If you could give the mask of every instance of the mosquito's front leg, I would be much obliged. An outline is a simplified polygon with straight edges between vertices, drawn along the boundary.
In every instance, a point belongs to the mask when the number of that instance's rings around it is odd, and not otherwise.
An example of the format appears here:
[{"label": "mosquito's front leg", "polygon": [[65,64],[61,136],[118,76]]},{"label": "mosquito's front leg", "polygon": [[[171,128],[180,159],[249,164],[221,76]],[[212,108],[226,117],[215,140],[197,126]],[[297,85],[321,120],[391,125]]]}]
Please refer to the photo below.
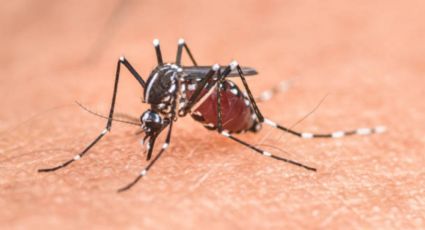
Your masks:
[{"label": "mosquito's front leg", "polygon": [[145,83],[141,77],[124,57],[122,57],[118,60],[117,65],[115,79],[113,94],[111,104],[110,110],[108,118],[106,125],[104,129],[83,151],[76,155],[71,159],[55,167],[39,169],[38,172],[48,172],[57,170],[65,167],[73,162],[78,160],[82,158],[97,142],[111,130],[113,118],[116,99],[119,79],[120,75],[120,68],[122,64],[129,70],[132,75],[140,84],[144,89]]},{"label": "mosquito's front leg", "polygon": [[[118,192],[122,192],[127,190],[131,188],[133,186],[143,177],[147,174],[150,169],[154,164],[161,156],[163,153],[168,147],[170,143],[171,136],[172,130],[173,121],[171,120],[170,122],[168,131],[165,142],[162,147],[160,151],[155,157],[140,173],[132,182],[122,188],[118,190]],[[149,151],[152,151],[153,148],[153,140],[152,145],[152,146],[148,147],[150,148]]]}]

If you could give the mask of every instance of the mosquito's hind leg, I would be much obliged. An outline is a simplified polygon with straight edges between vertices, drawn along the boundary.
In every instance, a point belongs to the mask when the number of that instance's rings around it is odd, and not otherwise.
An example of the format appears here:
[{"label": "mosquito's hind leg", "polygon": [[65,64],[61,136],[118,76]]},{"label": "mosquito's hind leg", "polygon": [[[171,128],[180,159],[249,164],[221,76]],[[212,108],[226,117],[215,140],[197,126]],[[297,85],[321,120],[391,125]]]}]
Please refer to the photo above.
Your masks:
[{"label": "mosquito's hind leg", "polygon": [[377,133],[382,133],[386,131],[386,128],[383,126],[379,126],[372,128],[360,128],[352,130],[346,131],[336,131],[328,133],[319,133],[301,132],[295,131],[291,129],[278,124],[266,118],[265,117],[264,122],[264,123],[274,128],[276,128],[286,132],[304,139],[319,138],[340,138],[345,136],[358,135],[367,135]]},{"label": "mosquito's hind leg", "polygon": [[132,74],[141,85],[144,89],[145,83],[141,77],[124,57],[122,57],[118,60],[117,65],[115,78],[114,89],[111,104],[110,110],[106,126],[102,132],[80,153],[76,155],[71,159],[55,167],[49,168],[39,169],[38,172],[48,172],[57,170],[65,167],[73,162],[78,160],[82,158],[97,142],[111,130],[114,112],[115,104],[117,93],[118,85],[120,74],[120,68],[123,64]]},{"label": "mosquito's hind leg", "polygon": [[231,69],[237,69],[240,77],[246,90],[254,111],[258,118],[259,122],[264,123],[270,126],[299,137],[307,139],[314,138],[339,138],[344,136],[357,135],[366,135],[376,133],[380,133],[384,132],[387,128],[380,126],[373,128],[361,128],[353,130],[347,131],[339,131],[328,133],[318,133],[298,132],[296,131],[278,124],[268,119],[264,118],[257,106],[255,101],[251,93],[241,68],[237,62],[233,61],[230,65]]},{"label": "mosquito's hind leg", "polygon": [[219,73],[219,75],[216,87],[217,93],[217,131],[222,135],[247,147],[264,156],[268,157],[288,163],[311,171],[316,171],[316,168],[311,167],[295,161],[285,158],[274,155],[268,152],[258,148],[240,139],[233,136],[228,132],[224,130],[223,131],[222,121],[221,98],[222,83],[226,80],[225,79],[230,73],[233,69],[233,63],[234,65],[233,61],[232,64],[225,69],[224,70],[222,74]]},{"label": "mosquito's hind leg", "polygon": [[268,157],[288,163],[311,171],[317,171],[317,169],[295,161],[289,159],[274,155],[271,153],[258,148],[253,145],[252,145],[233,136],[229,133],[225,131],[222,131],[221,133],[222,135],[247,147],[264,156]]}]

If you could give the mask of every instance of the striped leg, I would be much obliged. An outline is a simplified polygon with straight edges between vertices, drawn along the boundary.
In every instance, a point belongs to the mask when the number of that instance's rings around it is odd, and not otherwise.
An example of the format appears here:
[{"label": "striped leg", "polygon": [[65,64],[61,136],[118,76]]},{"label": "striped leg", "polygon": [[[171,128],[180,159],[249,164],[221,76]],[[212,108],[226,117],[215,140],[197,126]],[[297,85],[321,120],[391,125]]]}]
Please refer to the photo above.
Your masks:
[{"label": "striped leg", "polygon": [[78,160],[82,158],[93,146],[109,132],[111,131],[112,124],[114,112],[117,93],[120,74],[121,65],[123,65],[127,68],[140,84],[144,89],[145,83],[141,77],[124,57],[121,57],[118,61],[116,70],[114,88],[111,104],[110,110],[106,126],[102,132],[98,135],[96,139],[89,144],[82,152],[76,155],[71,159],[55,167],[49,168],[39,169],[38,172],[49,172],[57,170],[65,167],[73,162]]},{"label": "striped leg", "polygon": [[323,134],[325,133],[318,133],[298,132],[280,125],[266,118],[265,117],[264,122],[264,123],[274,128],[276,128],[294,135],[304,139],[319,138],[340,138],[345,136],[356,135],[367,135],[375,133],[382,133],[386,131],[386,128],[383,126],[379,126],[372,128],[359,128],[354,130],[346,131],[337,131],[329,133]]},{"label": "striped leg", "polygon": [[[150,169],[154,164],[161,156],[168,147],[170,143],[171,134],[172,130],[173,121],[171,120],[168,131],[166,139],[161,149],[154,159],[148,164],[132,182],[116,191],[118,192],[122,192],[127,190],[134,186],[140,179],[147,175],[147,174]],[[152,150],[154,146],[148,146],[149,151],[151,151],[151,148]]]},{"label": "striped leg", "polygon": [[274,155],[269,152],[263,150],[258,148],[239,139],[233,136],[227,132],[223,131],[222,130],[221,134],[226,137],[239,143],[251,149],[264,156],[268,157],[288,163],[311,171],[317,171],[317,169],[303,164],[289,159],[277,156]]},{"label": "striped leg", "polygon": [[355,130],[347,131],[338,131],[330,133],[323,134],[319,133],[314,133],[298,132],[286,127],[280,125],[268,119],[264,118],[257,106],[254,100],[247,84],[240,66],[235,60],[230,65],[232,70],[237,69],[244,85],[254,110],[257,116],[259,121],[273,127],[289,133],[299,137],[307,139],[316,138],[338,138],[346,136],[355,135],[366,135],[374,133],[380,133],[385,132],[386,128],[382,126],[378,126],[374,128],[360,128]]},{"label": "striped leg", "polygon": [[[223,81],[224,81],[226,77],[235,67],[235,62],[232,62],[223,72],[223,74],[220,74],[218,79],[216,88],[217,90],[217,111],[218,109],[217,118],[217,128],[218,132],[224,136],[245,146],[265,156],[291,164],[301,167],[308,170],[315,171],[316,171],[316,169],[292,160],[276,156],[266,151],[262,150],[235,137],[223,130],[222,123],[221,99],[221,89],[222,89],[221,85]],[[247,89],[249,97],[252,98],[252,96],[249,91],[249,89]],[[242,79],[245,85],[246,83],[243,77]],[[255,103],[252,103],[255,107],[256,109],[256,107]]]}]

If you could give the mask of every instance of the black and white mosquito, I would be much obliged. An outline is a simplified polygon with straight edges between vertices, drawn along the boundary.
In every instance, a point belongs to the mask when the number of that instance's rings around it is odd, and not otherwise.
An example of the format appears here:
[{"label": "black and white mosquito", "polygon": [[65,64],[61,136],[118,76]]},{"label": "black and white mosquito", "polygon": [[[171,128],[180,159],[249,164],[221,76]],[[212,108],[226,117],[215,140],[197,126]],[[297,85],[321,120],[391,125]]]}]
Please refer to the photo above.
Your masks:
[{"label": "black and white mosquito", "polygon": [[[147,161],[151,159],[155,141],[162,131],[167,129],[165,142],[159,152],[148,164],[131,183],[118,190],[120,192],[127,190],[137,183],[142,177],[146,176],[148,172],[168,147],[170,143],[173,123],[179,118],[189,114],[192,118],[201,123],[208,129],[214,130],[223,136],[249,148],[262,155],[313,171],[317,169],[301,163],[272,154],[242,140],[232,134],[250,131],[257,132],[261,129],[261,125],[265,124],[304,139],[319,138],[338,138],[351,135],[364,135],[385,132],[385,127],[367,128],[361,128],[350,131],[339,131],[326,134],[320,134],[295,131],[264,117],[257,105],[246,80],[244,76],[256,75],[258,71],[249,67],[241,67],[236,61],[232,61],[228,66],[222,67],[217,64],[210,66],[199,66],[195,60],[190,50],[183,39],[179,40],[175,63],[164,63],[160,48],[159,40],[155,39],[153,43],[155,48],[158,65],[150,74],[146,81],[142,78],[128,61],[124,57],[120,57],[117,64],[113,94],[110,110],[105,129],[80,153],[71,159],[55,167],[37,170],[41,172],[51,172],[65,167],[73,162],[81,159],[101,138],[111,131],[112,124],[114,120],[114,111],[121,66],[124,65],[144,90],[144,102],[150,105],[150,109],[146,110],[140,117],[140,122],[128,123],[140,126],[145,134],[143,140],[147,147]],[[182,66],[181,62],[183,50],[187,52],[193,64],[192,66]],[[238,86],[228,79],[232,77],[239,77],[242,81],[245,92],[241,91]],[[271,98],[273,90],[264,92],[259,98],[260,102]],[[285,89],[286,85],[281,85],[280,90]]]}]

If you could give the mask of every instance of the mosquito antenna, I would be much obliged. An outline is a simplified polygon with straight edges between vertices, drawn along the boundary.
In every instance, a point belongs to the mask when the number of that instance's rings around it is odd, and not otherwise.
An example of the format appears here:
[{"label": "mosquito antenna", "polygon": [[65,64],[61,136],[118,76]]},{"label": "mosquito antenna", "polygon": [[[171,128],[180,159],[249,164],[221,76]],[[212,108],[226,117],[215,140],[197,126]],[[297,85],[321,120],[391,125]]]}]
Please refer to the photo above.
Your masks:
[{"label": "mosquito antenna", "polygon": [[[95,112],[82,105],[82,104],[77,101],[74,102],[84,110],[88,112],[93,115],[106,119],[110,119],[108,117],[101,114]],[[116,119],[112,118],[113,121],[124,123],[137,126],[141,126],[141,123],[138,123],[124,120]]]},{"label": "mosquito antenna", "polygon": [[140,121],[138,118],[125,113],[116,112],[114,115],[114,117],[121,118],[121,119],[125,119],[125,120],[137,123],[141,122]]},{"label": "mosquito antenna", "polygon": [[297,125],[303,121],[316,111],[321,105],[324,101],[329,95],[329,93],[325,95],[319,102],[310,112],[305,115],[299,120],[290,126],[290,129],[292,129]]},{"label": "mosquito antenna", "polygon": [[[292,129],[297,125],[306,119],[318,109],[324,101],[329,95],[329,93],[327,93],[319,102],[314,108],[300,119],[291,125],[289,129]],[[279,140],[282,136],[282,134],[281,134],[278,139]]]}]

